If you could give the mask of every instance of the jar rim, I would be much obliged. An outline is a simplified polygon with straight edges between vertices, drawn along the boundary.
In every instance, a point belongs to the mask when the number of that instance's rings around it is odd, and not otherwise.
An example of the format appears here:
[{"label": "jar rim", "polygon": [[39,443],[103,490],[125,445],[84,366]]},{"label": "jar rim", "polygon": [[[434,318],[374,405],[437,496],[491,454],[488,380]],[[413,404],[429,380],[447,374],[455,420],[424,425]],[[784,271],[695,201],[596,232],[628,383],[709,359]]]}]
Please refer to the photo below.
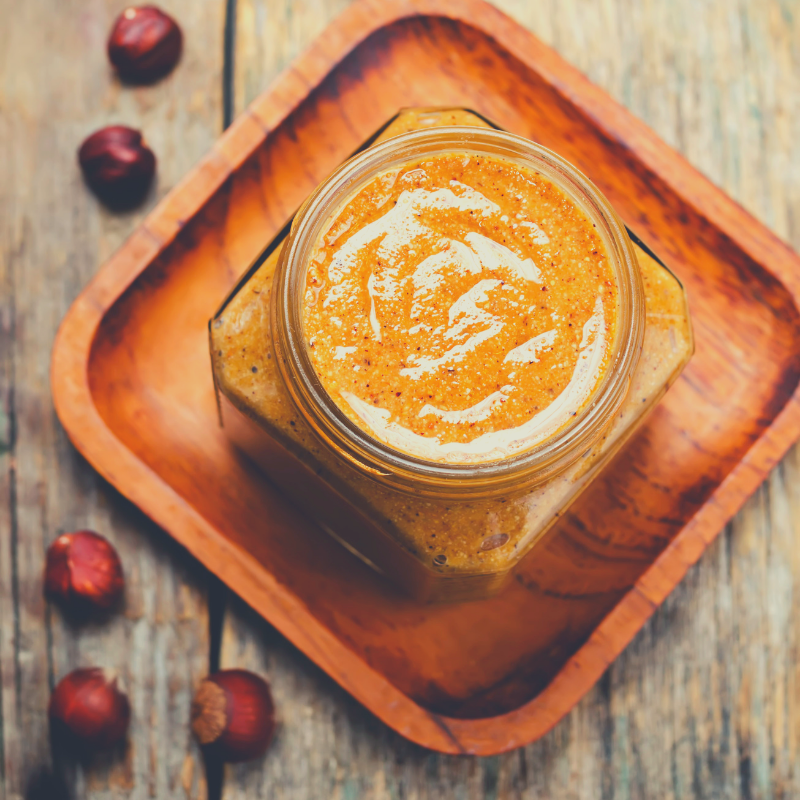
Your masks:
[{"label": "jar rim", "polygon": [[[297,213],[279,259],[273,283],[271,317],[273,345],[279,370],[293,403],[320,439],[365,474],[397,489],[426,494],[488,496],[542,482],[564,470],[595,443],[624,401],[643,345],[645,321],[644,292],[638,263],[624,224],[601,192],[578,169],[552,151],[520,136],[492,129],[454,126],[408,132],[371,147],[347,161],[316,189]],[[499,157],[538,171],[568,194],[596,226],[605,243],[618,286],[617,326],[607,369],[589,399],[573,419],[548,438],[519,453],[494,461],[459,463],[431,461],[394,449],[351,421],[323,386],[310,359],[304,333],[302,306],[307,268],[312,252],[326,223],[358,189],[385,171],[421,157],[454,152]]]}]

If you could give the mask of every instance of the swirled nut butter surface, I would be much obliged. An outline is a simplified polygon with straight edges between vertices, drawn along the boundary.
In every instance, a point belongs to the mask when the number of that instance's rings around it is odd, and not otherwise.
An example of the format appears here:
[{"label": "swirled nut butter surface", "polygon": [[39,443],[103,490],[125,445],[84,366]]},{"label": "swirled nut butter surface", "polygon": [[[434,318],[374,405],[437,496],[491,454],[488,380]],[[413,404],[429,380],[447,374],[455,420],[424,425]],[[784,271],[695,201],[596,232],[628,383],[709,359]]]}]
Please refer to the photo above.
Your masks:
[{"label": "swirled nut butter surface", "polygon": [[453,463],[489,462],[516,455],[550,438],[584,407],[606,372],[616,330],[618,289],[605,245],[585,212],[562,190],[538,172],[499,158],[454,152],[410,162],[375,178],[345,202],[317,241],[306,276],[303,317],[310,357],[324,388],[353,422],[391,447],[426,460]]}]

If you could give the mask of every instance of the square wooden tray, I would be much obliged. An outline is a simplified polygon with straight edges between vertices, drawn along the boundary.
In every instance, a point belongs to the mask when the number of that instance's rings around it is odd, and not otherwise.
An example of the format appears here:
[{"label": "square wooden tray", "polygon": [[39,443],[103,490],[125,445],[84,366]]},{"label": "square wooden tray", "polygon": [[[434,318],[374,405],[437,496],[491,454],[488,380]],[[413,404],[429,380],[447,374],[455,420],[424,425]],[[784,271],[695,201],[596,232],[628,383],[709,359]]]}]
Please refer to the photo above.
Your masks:
[{"label": "square wooden tray", "polygon": [[[227,131],[211,152],[154,211],[74,302],[53,347],[52,384],[57,411],[74,444],[99,471],[367,707],[400,733],[427,747],[451,753],[493,754],[528,743],[548,731],[594,683],[800,434],[800,312],[800,258],[699,174],[644,126],[518,25],[481,0],[359,0]],[[638,236],[673,269],[688,289],[696,336],[697,355],[648,422],[563,520],[546,549],[527,561],[508,591],[486,602],[424,608],[402,597],[282,500],[264,477],[231,449],[218,425],[207,345],[206,321],[243,271],[316,185],[402,106],[468,106],[563,155],[593,179]]]}]

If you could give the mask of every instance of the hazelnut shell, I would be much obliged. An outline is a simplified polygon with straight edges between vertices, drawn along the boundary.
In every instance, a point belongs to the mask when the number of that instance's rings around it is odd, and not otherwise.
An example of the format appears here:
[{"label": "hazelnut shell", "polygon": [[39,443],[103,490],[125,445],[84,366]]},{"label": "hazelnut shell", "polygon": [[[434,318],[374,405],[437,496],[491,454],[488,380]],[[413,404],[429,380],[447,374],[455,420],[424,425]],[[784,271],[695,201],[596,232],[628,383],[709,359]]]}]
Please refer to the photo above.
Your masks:
[{"label": "hazelnut shell", "polygon": [[119,743],[126,735],[130,720],[130,706],[126,695],[119,690],[116,677],[98,668],[82,668],[71,672],[60,681],[51,695],[48,712],[53,735],[71,745],[92,750],[108,749]]},{"label": "hazelnut shell", "polygon": [[78,152],[78,160],[87,183],[106,204],[114,208],[129,208],[140,202],[148,190],[156,170],[156,159],[152,150],[146,145],[140,132],[125,126],[108,126],[93,133],[82,144]]},{"label": "hazelnut shell", "polygon": [[124,588],[124,579],[121,562],[115,549],[105,538],[91,531],[84,530],[60,535],[48,549],[46,557],[45,576],[45,591],[48,596],[68,604],[86,605],[102,609],[109,609],[120,599]]},{"label": "hazelnut shell", "polygon": [[183,33],[175,20],[155,6],[133,6],[124,10],[116,20],[109,36],[107,47],[108,57],[122,79],[132,83],[150,83],[164,76],[172,70],[180,58],[183,46]]},{"label": "hazelnut shell", "polygon": [[196,737],[207,753],[230,763],[248,761],[261,756],[266,750],[273,736],[276,727],[274,706],[269,686],[262,678],[248,671],[235,669],[221,671],[210,676],[202,682],[195,696],[192,706],[192,728]]}]

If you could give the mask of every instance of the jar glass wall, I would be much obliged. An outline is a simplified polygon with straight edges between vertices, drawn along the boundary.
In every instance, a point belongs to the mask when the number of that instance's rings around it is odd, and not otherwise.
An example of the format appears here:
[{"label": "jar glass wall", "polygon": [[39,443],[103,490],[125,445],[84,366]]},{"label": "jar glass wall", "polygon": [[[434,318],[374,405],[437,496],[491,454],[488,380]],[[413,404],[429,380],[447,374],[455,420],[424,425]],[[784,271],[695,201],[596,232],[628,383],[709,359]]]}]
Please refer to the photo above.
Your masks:
[{"label": "jar glass wall", "polygon": [[[400,114],[369,149],[340,169],[308,200],[295,218],[289,240],[276,242],[251,269],[210,324],[211,350],[223,424],[232,439],[258,462],[282,490],[357,555],[422,600],[473,600],[497,592],[518,562],[542,542],[545,532],[643,419],[688,361],[694,347],[684,291],[672,274],[642,249],[633,247],[621,222],[602,196],[583,176],[556,156],[523,140],[490,130],[484,120],[461,109],[444,110],[410,110]],[[580,205],[602,234],[620,286],[620,317],[611,365],[590,401],[572,423],[538,446],[509,459],[485,464],[441,465],[410,457],[365,434],[342,414],[318,382],[307,358],[299,317],[304,270],[315,235],[353,187],[395,163],[447,149],[501,155],[536,167]],[[396,134],[425,128],[442,128],[395,139]]]}]

